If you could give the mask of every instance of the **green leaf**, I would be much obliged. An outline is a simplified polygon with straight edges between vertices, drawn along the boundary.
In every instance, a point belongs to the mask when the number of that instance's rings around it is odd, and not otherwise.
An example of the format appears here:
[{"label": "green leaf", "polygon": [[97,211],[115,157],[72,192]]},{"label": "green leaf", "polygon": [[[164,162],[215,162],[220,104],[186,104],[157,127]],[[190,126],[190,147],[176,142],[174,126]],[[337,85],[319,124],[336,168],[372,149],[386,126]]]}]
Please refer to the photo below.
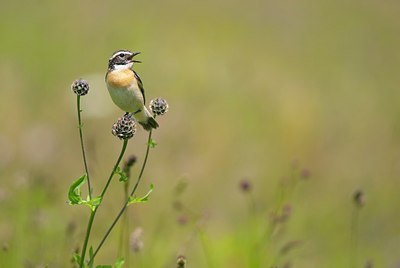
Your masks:
[{"label": "green leaf", "polygon": [[99,206],[102,200],[102,198],[101,196],[95,197],[91,199],[89,197],[88,195],[87,200],[82,200],[80,204],[83,204],[89,206],[89,208],[93,211],[95,210],[97,206]]},{"label": "green leaf", "polygon": [[100,205],[101,201],[102,201],[102,197],[100,196],[93,198],[87,201],[87,205],[93,206],[97,206]]},{"label": "green leaf", "polygon": [[89,259],[91,260],[89,264],[88,263],[88,268],[93,268],[94,266],[93,261],[94,263],[93,256],[93,248],[94,247],[90,246],[89,251]]},{"label": "green leaf", "polygon": [[82,204],[89,206],[92,211],[93,211],[97,208],[96,207],[100,205],[102,199],[100,196],[90,199],[89,196],[84,201],[81,197],[81,191],[80,189],[87,179],[87,175],[85,173],[84,175],[80,177],[80,178],[73,182],[69,189],[68,197],[69,199],[69,204],[73,205]]},{"label": "green leaf", "polygon": [[76,264],[80,265],[81,260],[81,256],[77,253],[74,253],[73,258],[73,259],[76,263]]},{"label": "green leaf", "polygon": [[119,258],[116,262],[115,261],[114,268],[120,268],[124,265],[125,261],[123,257]]},{"label": "green leaf", "polygon": [[119,175],[120,176],[119,181],[122,182],[127,182],[129,178],[128,177],[124,171],[119,167],[118,166],[114,173],[115,174]]},{"label": "green leaf", "polygon": [[89,254],[90,260],[93,256],[93,248],[94,247],[90,246],[89,250]]},{"label": "green leaf", "polygon": [[157,142],[155,140],[151,139],[150,140],[148,144],[150,148],[155,148],[157,144]]},{"label": "green leaf", "polygon": [[120,257],[122,258],[120,258],[115,262],[114,266],[110,265],[97,265],[96,268],[121,268],[125,262],[124,258]]},{"label": "green leaf", "polygon": [[142,197],[132,197],[134,196],[129,197],[128,205],[135,203],[144,203],[148,201],[149,199],[150,194],[151,194],[154,189],[154,185],[152,183],[150,186],[150,189],[146,195]]},{"label": "green leaf", "polygon": [[72,183],[72,185],[70,186],[68,194],[69,204],[74,205],[83,203],[82,202],[81,193],[80,188],[85,182],[87,178],[87,175],[85,174]]}]

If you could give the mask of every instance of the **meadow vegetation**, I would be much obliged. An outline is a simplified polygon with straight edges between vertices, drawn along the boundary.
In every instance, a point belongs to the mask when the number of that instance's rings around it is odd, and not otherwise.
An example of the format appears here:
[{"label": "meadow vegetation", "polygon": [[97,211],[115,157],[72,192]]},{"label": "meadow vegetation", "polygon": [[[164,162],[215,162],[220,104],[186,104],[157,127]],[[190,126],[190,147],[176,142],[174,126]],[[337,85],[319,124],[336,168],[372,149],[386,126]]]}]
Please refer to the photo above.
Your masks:
[{"label": "meadow vegetation", "polygon": [[[82,100],[85,140],[92,186],[99,194],[121,150],[121,142],[111,134],[111,126],[122,114],[109,98],[104,79],[108,58],[117,49],[141,50],[140,63],[135,68],[144,82],[147,101],[159,96],[168,100],[170,107],[168,116],[157,119],[161,127],[152,133],[157,146],[151,151],[138,196],[146,195],[150,184],[155,185],[149,201],[129,207],[127,218],[128,227],[116,226],[96,258],[97,264],[112,264],[122,254],[126,260],[126,267],[176,267],[186,257],[188,267],[333,267],[396,267],[400,262],[399,212],[400,138],[400,93],[399,89],[400,5],[399,1],[319,1],[315,0],[299,1],[181,1],[28,1],[2,2],[0,12],[0,78],[1,84],[0,115],[0,267],[72,267],[72,254],[81,250],[89,213],[87,206],[70,206],[67,201],[69,185],[84,173],[76,117],[76,97],[70,90],[71,82],[80,76],[90,82],[91,90]],[[96,217],[91,236],[91,243],[97,246],[124,201],[124,186],[116,181],[111,184]],[[139,173],[148,137],[147,132],[139,127],[135,136],[128,144],[123,162],[135,154],[137,161],[130,171],[135,179]]]}]

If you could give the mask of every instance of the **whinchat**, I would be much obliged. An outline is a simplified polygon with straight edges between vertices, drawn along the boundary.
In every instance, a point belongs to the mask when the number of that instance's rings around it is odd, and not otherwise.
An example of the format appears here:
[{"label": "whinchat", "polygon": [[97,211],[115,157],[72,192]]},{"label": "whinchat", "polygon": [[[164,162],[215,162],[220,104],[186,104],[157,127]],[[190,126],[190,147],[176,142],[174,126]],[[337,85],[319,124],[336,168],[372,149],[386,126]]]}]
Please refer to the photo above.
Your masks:
[{"label": "whinchat", "polygon": [[114,53],[109,60],[107,73],[105,79],[109,93],[114,103],[122,110],[133,115],[138,122],[142,125],[145,130],[149,131],[158,127],[159,125],[145,106],[145,94],[143,84],[139,76],[132,68],[135,63],[139,63],[141,62],[133,59],[136,55],[140,54],[140,52],[133,52],[126,50],[119,50]]}]

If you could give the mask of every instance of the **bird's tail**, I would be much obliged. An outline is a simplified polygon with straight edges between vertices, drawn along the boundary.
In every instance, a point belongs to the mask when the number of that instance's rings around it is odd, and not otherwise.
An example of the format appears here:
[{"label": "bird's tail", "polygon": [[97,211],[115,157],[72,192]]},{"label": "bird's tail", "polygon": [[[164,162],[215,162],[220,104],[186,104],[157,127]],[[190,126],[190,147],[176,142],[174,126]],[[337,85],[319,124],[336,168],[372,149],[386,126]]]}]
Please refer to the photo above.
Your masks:
[{"label": "bird's tail", "polygon": [[147,109],[146,107],[142,107],[144,108],[143,111],[140,112],[134,115],[137,120],[142,126],[146,131],[150,131],[152,129],[156,129],[159,125],[152,115],[151,114]]}]

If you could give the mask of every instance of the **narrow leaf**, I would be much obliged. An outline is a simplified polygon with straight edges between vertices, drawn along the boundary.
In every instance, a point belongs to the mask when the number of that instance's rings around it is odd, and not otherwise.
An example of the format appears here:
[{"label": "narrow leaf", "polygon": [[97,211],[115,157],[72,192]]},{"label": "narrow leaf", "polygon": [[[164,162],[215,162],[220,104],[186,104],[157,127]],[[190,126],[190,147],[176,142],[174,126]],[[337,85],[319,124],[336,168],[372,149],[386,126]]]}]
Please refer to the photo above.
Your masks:
[{"label": "narrow leaf", "polygon": [[150,194],[151,194],[154,189],[154,185],[152,183],[150,186],[150,189],[145,196],[141,197],[132,197],[132,196],[129,198],[128,205],[135,203],[144,203],[148,201],[149,199]]},{"label": "narrow leaf", "polygon": [[83,203],[82,202],[81,193],[80,188],[85,182],[87,178],[87,175],[85,174],[79,178],[71,184],[68,194],[69,204],[74,205]]},{"label": "narrow leaf", "polygon": [[125,261],[123,257],[119,258],[116,262],[115,261],[114,268],[120,268],[124,265]]},{"label": "narrow leaf", "polygon": [[91,260],[89,264],[88,262],[88,268],[92,268],[94,267],[93,252],[93,248],[94,247],[90,246],[89,251],[89,259]]}]

